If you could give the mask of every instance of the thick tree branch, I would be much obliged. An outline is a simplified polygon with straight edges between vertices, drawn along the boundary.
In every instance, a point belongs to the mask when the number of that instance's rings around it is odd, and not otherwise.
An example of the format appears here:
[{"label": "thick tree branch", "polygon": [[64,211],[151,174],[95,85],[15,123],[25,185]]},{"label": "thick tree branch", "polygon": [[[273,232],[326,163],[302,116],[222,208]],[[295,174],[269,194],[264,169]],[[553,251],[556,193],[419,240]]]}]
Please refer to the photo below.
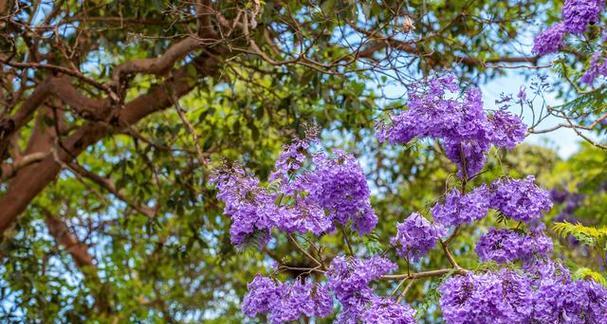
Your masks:
[{"label": "thick tree branch", "polygon": [[193,36],[189,36],[174,44],[161,56],[154,58],[147,58],[134,60],[126,62],[116,67],[113,72],[112,79],[115,84],[119,86],[121,78],[127,75],[137,73],[145,73],[157,75],[163,75],[169,72],[175,63],[194,50],[204,47],[204,42],[199,38]]},{"label": "thick tree branch", "polygon": [[6,147],[9,137],[24,126],[30,120],[37,108],[43,104],[50,96],[54,96],[73,108],[84,117],[93,118],[99,120],[106,116],[109,106],[108,101],[92,99],[79,93],[69,81],[66,77],[50,77],[42,82],[35,88],[33,92],[21,106],[19,110],[11,117],[6,117],[0,120],[0,147]]},{"label": "thick tree branch", "polygon": [[1,171],[1,180],[2,182],[13,177],[17,172],[19,170],[31,164],[36,163],[41,161],[50,155],[50,152],[37,152],[22,157],[12,163],[4,163],[0,165]]},{"label": "thick tree branch", "polygon": [[[191,91],[195,86],[195,77],[201,76],[210,77],[218,75],[220,64],[217,56],[206,51],[192,62],[173,73],[171,77],[162,84],[154,86],[147,92],[127,104],[118,112],[117,119],[119,127],[113,128],[108,123],[91,121],[82,126],[63,141],[62,147],[57,149],[56,157],[48,157],[36,164],[25,167],[18,171],[16,175],[9,183],[9,188],[0,200],[0,233],[4,233],[15,221],[20,214],[25,210],[31,201],[35,197],[50,183],[54,180],[61,168],[61,164],[54,160],[57,158],[64,163],[69,163],[88,147],[103,138],[136,123],[143,118],[153,113],[170,107],[172,103],[170,96],[166,89],[170,88],[175,97],[179,98]],[[193,65],[200,73],[196,76],[188,76],[187,69]],[[216,54],[221,56],[220,49],[215,49]]]}]

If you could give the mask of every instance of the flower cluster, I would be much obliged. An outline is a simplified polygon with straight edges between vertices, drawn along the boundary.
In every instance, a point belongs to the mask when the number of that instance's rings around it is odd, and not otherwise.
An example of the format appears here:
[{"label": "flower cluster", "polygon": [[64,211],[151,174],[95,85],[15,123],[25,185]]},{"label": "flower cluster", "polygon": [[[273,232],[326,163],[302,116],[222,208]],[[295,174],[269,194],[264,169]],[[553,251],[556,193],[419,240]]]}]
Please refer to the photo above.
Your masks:
[{"label": "flower cluster", "polygon": [[414,311],[407,305],[398,303],[388,298],[383,298],[375,295],[369,284],[373,280],[396,269],[396,265],[387,259],[376,256],[369,259],[349,259],[339,256],[334,258],[327,272],[328,285],[342,305],[343,309],[338,318],[338,323],[356,323],[360,321],[367,323],[379,323],[375,320],[380,320],[381,323],[413,323]]},{"label": "flower cluster", "polygon": [[567,33],[579,34],[584,32],[590,24],[598,23],[600,17],[600,13],[604,10],[605,4],[605,0],[566,0],[562,10],[562,21],[555,24],[539,34],[535,39],[533,48],[533,52],[539,55],[543,55],[556,52],[562,48],[565,37]]},{"label": "flower cluster", "polygon": [[[290,145],[286,146],[280,155],[270,179],[279,189],[272,192],[269,188],[262,187],[258,179],[245,173],[242,168],[234,167],[223,170],[213,176],[212,182],[216,184],[218,191],[217,198],[225,203],[224,213],[232,218],[232,225],[230,231],[232,243],[240,248],[253,241],[264,246],[269,241],[271,229],[276,228],[288,233],[305,233],[309,232],[320,235],[334,230],[336,223],[344,225],[351,223],[353,228],[362,235],[369,232],[377,225],[377,217],[370,203],[370,193],[364,173],[354,157],[339,150],[333,155],[322,153],[310,154],[310,140],[296,140]],[[304,168],[306,162],[310,162],[310,168]]]},{"label": "flower cluster", "polygon": [[432,209],[432,213],[433,217],[436,222],[445,226],[457,226],[463,224],[469,224],[485,217],[490,206],[490,193],[487,187],[483,185],[478,187],[463,196],[459,190],[454,189],[447,194],[443,203],[437,203]]},{"label": "flower cluster", "polygon": [[519,273],[511,270],[504,270],[494,273],[470,274],[448,278],[440,288],[441,298],[440,303],[446,323],[598,323],[602,322],[607,314],[607,289],[593,282],[587,281],[572,281],[568,278],[564,279],[560,276],[549,276],[537,278],[526,272]]},{"label": "flower cluster", "polygon": [[601,12],[604,8],[605,4],[605,0],[566,0],[562,10],[562,20],[566,30],[571,33],[583,33],[586,29],[588,25],[593,24],[599,21]]},{"label": "flower cluster", "polygon": [[552,242],[549,238],[542,234],[527,235],[518,231],[506,229],[498,229],[492,228],[489,232],[483,235],[479,240],[476,246],[476,252],[481,261],[485,261],[492,260],[498,263],[502,263],[511,262],[519,260],[526,261],[538,256],[547,256],[552,250]]},{"label": "flower cluster", "polygon": [[365,176],[360,166],[354,157],[338,150],[334,159],[322,154],[314,156],[315,170],[308,175],[308,188],[311,198],[318,202],[321,207],[328,211],[330,218],[343,225],[351,221],[355,230],[362,234],[368,233],[377,225],[377,218],[370,204],[370,193]]},{"label": "flower cluster", "polygon": [[388,141],[392,143],[406,143],[415,138],[431,138],[440,140],[444,147],[446,156],[458,166],[460,177],[470,178],[481,170],[484,164],[486,154],[492,145],[505,148],[511,148],[524,139],[526,128],[520,118],[504,111],[499,111],[489,117],[483,109],[482,97],[479,88],[471,88],[464,92],[464,96],[460,99],[456,96],[459,88],[453,76],[448,75],[430,79],[425,87],[418,87],[409,92],[408,110],[393,116],[390,125],[381,124],[378,129],[378,138],[382,141]]},{"label": "flower cluster", "polygon": [[540,228],[542,214],[552,208],[549,192],[539,187],[535,183],[535,177],[529,176],[525,179],[520,180],[508,179],[502,179],[497,181],[492,184],[493,193],[492,198],[491,205],[508,217],[518,221],[525,222],[533,228]]},{"label": "flower cluster", "polygon": [[440,304],[444,319],[448,323],[522,323],[530,314],[530,309],[523,307],[529,303],[530,290],[525,278],[509,271],[503,271],[498,273],[469,274],[448,278],[439,289],[441,295]]},{"label": "flower cluster", "polygon": [[270,323],[282,323],[299,319],[302,316],[311,316],[320,318],[328,316],[333,311],[333,300],[326,287],[316,285],[311,282],[298,280],[292,283],[287,282],[283,283],[277,282],[269,278],[258,275],[254,279],[248,286],[248,292],[243,301],[242,308],[244,313],[248,316],[253,316],[260,314],[267,313]]},{"label": "flower cluster", "polygon": [[607,62],[603,56],[601,52],[595,52],[592,56],[590,61],[589,68],[585,72],[580,79],[581,82],[587,84],[592,85],[597,77],[602,76],[607,76]]},{"label": "flower cluster", "polygon": [[422,216],[418,213],[413,213],[402,223],[397,224],[397,235],[391,239],[391,244],[396,246],[398,254],[414,262],[423,256],[434,247],[437,241],[442,234],[442,229],[438,226],[434,225],[429,222]]},{"label": "flower cluster", "polygon": [[223,172],[216,174],[212,180],[217,186],[218,193],[217,198],[225,203],[224,213],[232,218],[232,225],[230,229],[230,235],[232,243],[237,246],[242,246],[254,240],[261,246],[266,244],[270,238],[270,231],[274,224],[273,218],[279,210],[274,203],[275,197],[266,190],[260,187],[259,180],[251,176],[247,175],[243,169],[239,167],[233,167]]},{"label": "flower cluster", "polygon": [[360,316],[363,323],[406,324],[414,324],[415,322],[414,318],[415,312],[409,305],[398,303],[390,298],[374,297],[366,311]]}]

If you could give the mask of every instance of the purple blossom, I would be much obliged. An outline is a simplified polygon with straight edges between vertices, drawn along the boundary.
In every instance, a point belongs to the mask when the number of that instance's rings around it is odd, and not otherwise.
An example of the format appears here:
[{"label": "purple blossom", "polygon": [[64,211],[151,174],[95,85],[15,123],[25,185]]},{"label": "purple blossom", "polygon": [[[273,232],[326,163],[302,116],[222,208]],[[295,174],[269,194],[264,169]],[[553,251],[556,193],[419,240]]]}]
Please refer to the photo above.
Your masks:
[{"label": "purple blossom", "polygon": [[380,277],[384,274],[391,272],[397,268],[395,264],[386,258],[375,256],[368,259],[348,258],[342,256],[338,256],[333,259],[327,272],[328,286],[335,294],[339,301],[343,302],[369,289],[368,284],[371,281]]},{"label": "purple blossom", "polygon": [[492,208],[499,210],[506,216],[518,221],[522,221],[535,228],[540,227],[540,222],[543,212],[549,211],[552,206],[549,193],[545,190],[539,187],[534,183],[535,179],[532,175],[522,180],[505,179],[501,179],[492,183],[492,188],[494,192],[491,203]]},{"label": "purple blossom", "polygon": [[324,154],[314,155],[314,164],[316,169],[307,176],[305,185],[310,193],[312,199],[318,202],[321,207],[328,211],[329,217],[341,224],[345,225],[350,221],[354,229],[362,235],[370,232],[377,225],[377,217],[370,203],[370,192],[362,169],[354,157],[341,151],[337,151],[333,159]]},{"label": "purple blossom", "polygon": [[539,284],[533,295],[534,304],[533,309],[532,320],[543,323],[602,323],[607,317],[607,289],[593,282],[584,280],[576,281],[563,281],[558,279],[548,278],[544,278]]},{"label": "purple blossom", "polygon": [[486,160],[486,155],[489,150],[489,144],[475,141],[467,141],[459,142],[446,139],[443,144],[445,151],[445,155],[458,166],[458,177],[468,179],[472,177],[482,170]]},{"label": "purple blossom", "polygon": [[535,54],[539,55],[543,55],[557,52],[563,46],[563,42],[566,32],[566,28],[563,23],[557,23],[542,32],[535,37],[534,45],[532,50]]},{"label": "purple blossom", "polygon": [[604,8],[605,2],[604,0],[566,0],[562,10],[563,23],[567,31],[573,33],[583,33],[589,24],[593,24],[599,21],[601,12]]},{"label": "purple blossom", "polygon": [[498,263],[505,263],[520,260],[526,261],[536,256],[547,256],[552,250],[552,242],[549,238],[542,234],[537,234],[530,236],[514,230],[504,229],[498,229],[492,228],[480,238],[476,246],[476,253],[482,261],[492,260]]},{"label": "purple blossom", "polygon": [[597,77],[602,76],[607,76],[607,63],[602,56],[602,52],[595,52],[592,57],[588,68],[585,72],[580,79],[581,82],[590,85],[592,85]]},{"label": "purple blossom", "polygon": [[333,298],[327,286],[328,285],[317,285],[315,290],[312,295],[312,301],[314,305],[314,310],[313,315],[318,318],[323,318],[329,316],[333,311]]},{"label": "purple blossom", "polygon": [[525,277],[507,270],[497,273],[469,274],[452,277],[446,280],[439,289],[441,295],[440,304],[446,323],[521,323],[530,314],[531,296],[530,287]]},{"label": "purple blossom", "polygon": [[362,259],[354,258],[348,259],[342,256],[337,256],[332,261],[326,274],[328,281],[327,286],[334,292],[336,297],[342,305],[343,309],[338,318],[338,322],[343,323],[355,323],[366,309],[366,306],[374,295],[372,290],[369,286],[370,282],[396,269],[396,265],[387,259],[377,256],[372,257],[368,259]]},{"label": "purple blossom", "polygon": [[417,213],[413,213],[402,223],[397,223],[397,232],[396,236],[391,238],[391,244],[395,246],[399,255],[415,262],[428,253],[435,245],[442,233],[441,229],[427,221],[424,217]]},{"label": "purple blossom", "polygon": [[415,88],[409,92],[408,110],[392,116],[390,125],[380,124],[378,128],[378,137],[380,141],[388,141],[393,144],[405,144],[415,138],[430,138],[440,140],[445,150],[447,157],[458,166],[458,176],[470,178],[481,170],[486,160],[486,155],[492,144],[511,148],[522,140],[521,129],[524,125],[513,116],[503,113],[497,114],[492,124],[488,118],[483,108],[482,94],[478,88],[472,88],[465,91],[462,99],[454,95],[459,89],[453,76],[448,75],[431,79],[424,85]]},{"label": "purple blossom", "polygon": [[212,177],[211,182],[216,184],[218,191],[217,198],[225,203],[224,213],[232,219],[232,223],[230,229],[230,238],[232,243],[238,247],[242,247],[254,240],[260,246],[266,245],[270,238],[270,231],[274,224],[273,217],[280,213],[274,201],[277,198],[259,186],[259,180],[254,177],[247,175],[243,169],[238,167],[234,167],[217,173]]},{"label": "purple blossom", "polygon": [[415,324],[415,311],[409,305],[398,303],[391,298],[373,297],[368,308],[363,313],[361,317],[362,322],[372,324],[376,323],[395,324]]},{"label": "purple blossom", "polygon": [[316,285],[310,281],[296,280],[292,282],[278,283],[269,278],[257,275],[254,279],[248,286],[248,292],[244,299],[242,308],[244,313],[249,317],[253,317],[259,314],[268,314],[268,318],[271,323],[283,323],[296,320],[303,316],[314,317],[326,317],[332,312],[333,304],[332,299],[326,287]]},{"label": "purple blossom", "polygon": [[488,119],[492,127],[492,136],[491,141],[496,146],[509,149],[513,149],[518,144],[524,140],[527,130],[526,126],[519,117],[504,111],[497,111]]},{"label": "purple blossom", "polygon": [[486,216],[490,205],[491,198],[491,194],[486,186],[483,185],[476,188],[463,196],[457,189],[454,189],[447,194],[443,203],[437,203],[431,210],[433,217],[436,222],[445,226],[457,226],[463,224],[468,224],[481,219]]},{"label": "purple blossom", "polygon": [[248,292],[245,296],[242,305],[243,312],[248,316],[253,317],[258,314],[270,312],[273,302],[280,298],[280,291],[279,286],[276,282],[269,278],[258,275],[247,285]]},{"label": "purple blossom", "polygon": [[295,139],[291,144],[284,146],[275,164],[274,170],[270,177],[270,181],[279,180],[284,184],[289,182],[289,178],[303,166],[307,158],[307,152],[310,144],[307,140]]},{"label": "purple blossom", "polygon": [[526,87],[525,86],[521,86],[519,89],[519,92],[517,93],[517,97],[521,102],[525,102],[527,99]]}]

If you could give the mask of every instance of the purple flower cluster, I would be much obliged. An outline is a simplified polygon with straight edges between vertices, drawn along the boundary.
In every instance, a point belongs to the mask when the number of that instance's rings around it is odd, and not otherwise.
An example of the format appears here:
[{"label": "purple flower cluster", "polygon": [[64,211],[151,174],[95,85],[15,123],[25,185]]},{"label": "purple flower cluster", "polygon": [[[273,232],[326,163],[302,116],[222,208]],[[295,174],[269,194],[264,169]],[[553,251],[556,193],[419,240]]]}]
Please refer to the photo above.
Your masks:
[{"label": "purple flower cluster", "polygon": [[526,223],[536,230],[539,226],[542,213],[547,211],[552,207],[549,192],[535,185],[533,176],[529,176],[523,180],[503,179],[495,181],[490,188],[484,185],[477,187],[469,193],[462,195],[456,188],[449,192],[442,203],[435,204],[431,211],[436,223],[446,226],[457,226],[463,224],[468,224],[481,219],[487,215],[488,209],[495,209],[501,212],[506,216]]},{"label": "purple flower cluster", "polygon": [[553,25],[539,34],[535,39],[534,45],[532,51],[539,55],[543,55],[557,52],[563,45],[564,38],[567,33],[579,34],[583,33],[587,29],[588,25],[596,23],[600,20],[600,13],[604,10],[605,4],[605,0],[566,0],[562,10],[562,21]]},{"label": "purple flower cluster", "polygon": [[[332,156],[322,153],[314,154],[309,160],[310,141],[296,140],[290,145],[286,146],[277,161],[275,169],[270,178],[278,186],[278,190],[272,191],[261,186],[258,179],[245,173],[242,168],[236,167],[216,173],[211,180],[218,188],[217,198],[225,203],[224,213],[233,219],[230,231],[232,243],[238,247],[244,246],[253,240],[261,246],[269,242],[271,229],[275,227],[288,233],[305,233],[310,232],[319,235],[335,230],[335,223],[346,225],[351,223],[353,228],[362,235],[369,232],[377,225],[377,217],[370,203],[370,192],[362,169],[354,157],[339,150]],[[311,168],[305,169],[306,162],[310,162]]]},{"label": "purple flower cluster", "polygon": [[337,151],[334,158],[330,158],[323,154],[319,154],[314,157],[315,170],[307,177],[309,195],[324,209],[328,211],[330,218],[343,225],[351,222],[355,230],[361,234],[369,233],[377,224],[377,218],[370,204],[370,192],[362,169],[354,157],[341,151]]},{"label": "purple flower cluster", "polygon": [[492,145],[507,148],[511,148],[524,139],[526,128],[519,118],[504,111],[498,111],[492,116],[488,116],[483,109],[482,96],[478,88],[473,88],[464,92],[463,98],[457,98],[456,94],[460,89],[452,75],[446,75],[430,79],[425,86],[416,88],[409,92],[408,110],[392,116],[392,121],[390,125],[382,124],[378,126],[378,138],[382,141],[388,141],[393,144],[410,142],[413,138],[431,138],[441,140],[447,157],[457,165],[460,177],[470,178],[481,170],[484,164],[486,154]]},{"label": "purple flower cluster", "polygon": [[397,235],[391,239],[391,244],[395,246],[399,255],[415,262],[428,253],[435,245],[442,234],[442,229],[437,226],[432,224],[418,213],[413,213],[402,223],[397,223]]},{"label": "purple flower cluster", "polygon": [[374,323],[397,324],[415,324],[414,315],[415,317],[415,311],[409,305],[398,303],[390,298],[374,297],[366,311],[362,313],[361,318],[362,322],[371,324]]},{"label": "purple flower cluster", "polygon": [[447,323],[601,323],[607,316],[607,288],[590,281],[578,281],[564,280],[559,277],[552,277],[536,278],[526,273],[518,273],[511,270],[502,270],[496,273],[470,274],[448,278],[440,287],[441,298],[440,303],[444,318]]},{"label": "purple flower cluster", "polygon": [[527,235],[518,231],[506,229],[498,229],[492,228],[490,231],[482,236],[477,243],[476,248],[476,253],[482,261],[492,260],[498,263],[505,263],[519,260],[528,261],[537,256],[546,256],[550,254],[552,250],[552,242],[549,238],[542,234]]},{"label": "purple flower cluster", "polygon": [[504,270],[498,273],[470,274],[452,277],[446,280],[439,289],[441,295],[440,304],[446,323],[525,323],[525,319],[530,317],[531,309],[525,307],[531,303],[531,291],[526,278],[510,271]]},{"label": "purple flower cluster", "polygon": [[602,76],[607,76],[607,62],[603,57],[601,52],[595,52],[592,57],[590,63],[589,68],[585,72],[580,79],[581,82],[587,84],[592,85],[597,77]]},{"label": "purple flower cluster", "polygon": [[492,184],[492,188],[493,192],[491,204],[492,208],[499,210],[506,216],[515,220],[525,222],[533,228],[540,226],[540,222],[543,212],[549,211],[552,205],[549,192],[537,186],[534,182],[535,178],[529,175],[526,179],[519,180],[507,179],[502,179],[497,181]]},{"label": "purple flower cluster", "polygon": [[562,10],[562,15],[563,23],[567,31],[573,33],[583,33],[589,24],[593,24],[599,21],[601,12],[604,8],[605,4],[605,0],[566,0]]},{"label": "purple flower cluster", "polygon": [[448,193],[443,203],[437,203],[432,209],[432,214],[435,222],[445,226],[455,226],[463,224],[469,224],[484,218],[487,214],[490,204],[491,195],[487,187],[483,185],[476,188],[470,192],[463,195],[456,188]]},{"label": "purple flower cluster", "polygon": [[347,323],[355,323],[367,310],[369,304],[375,296],[372,289],[368,286],[370,282],[396,269],[396,264],[387,259],[377,256],[367,259],[358,259],[356,258],[348,259],[342,256],[338,256],[333,259],[326,274],[328,281],[328,287],[334,292],[336,297],[342,305],[343,309],[338,318],[338,322]]},{"label": "purple flower cluster", "polygon": [[527,130],[526,126],[521,121],[519,117],[503,111],[498,111],[488,118],[492,128],[492,140],[493,144],[499,147],[510,149],[513,149],[516,145],[524,140]]},{"label": "purple flower cluster", "polygon": [[532,50],[535,54],[539,55],[543,55],[556,52],[560,50],[563,46],[564,38],[566,34],[566,29],[563,23],[556,23],[536,36]]},{"label": "purple flower cluster", "polygon": [[232,224],[230,230],[230,237],[233,244],[239,247],[243,246],[252,241],[256,241],[259,246],[263,246],[269,241],[271,228],[274,225],[273,218],[278,212],[278,208],[274,204],[275,197],[266,190],[260,187],[259,180],[251,176],[247,175],[243,169],[239,167],[234,167],[229,170],[215,174],[211,181],[217,185],[218,192],[217,198],[225,203],[224,213],[232,218]]},{"label": "purple flower cluster", "polygon": [[317,285],[308,281],[297,280],[292,283],[287,282],[283,283],[277,282],[269,278],[258,275],[254,279],[248,286],[248,292],[243,301],[242,306],[243,312],[248,316],[253,317],[259,314],[268,314],[268,318],[271,323],[283,323],[296,320],[303,316],[322,318],[328,316],[333,311],[333,303],[331,295],[326,287]]}]

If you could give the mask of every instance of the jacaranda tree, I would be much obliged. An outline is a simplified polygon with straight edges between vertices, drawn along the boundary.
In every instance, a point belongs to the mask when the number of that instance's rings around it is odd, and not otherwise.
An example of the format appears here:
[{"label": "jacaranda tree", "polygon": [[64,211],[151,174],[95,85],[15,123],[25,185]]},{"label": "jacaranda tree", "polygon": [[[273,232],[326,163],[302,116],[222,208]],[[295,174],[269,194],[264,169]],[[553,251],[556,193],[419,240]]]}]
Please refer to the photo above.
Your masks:
[{"label": "jacaranda tree", "polygon": [[[0,322],[149,322],[334,321],[382,322],[396,320],[467,322],[600,321],[604,314],[605,224],[605,85],[605,5],[603,1],[498,0],[314,1],[212,1],[0,0]],[[569,129],[587,144],[570,160],[562,160],[552,149],[520,142],[532,134],[548,134],[557,129]],[[506,93],[493,105],[482,100],[479,85],[516,75],[528,77],[512,94]]]},{"label": "jacaranda tree", "polygon": [[[225,203],[225,212],[232,220],[230,234],[232,243],[240,248],[252,243],[262,249],[271,241],[272,233],[285,235],[308,260],[307,265],[289,265],[277,260],[269,276],[256,276],[248,286],[249,290],[242,303],[242,310],[247,315],[267,314],[269,322],[281,323],[305,317],[325,318],[334,312],[334,297],[340,303],[337,323],[415,323],[415,310],[400,301],[415,281],[435,276],[447,277],[438,288],[443,319],[449,323],[598,323],[607,318],[607,288],[592,280],[573,280],[566,267],[552,259],[553,243],[544,233],[543,215],[553,207],[549,192],[537,186],[533,175],[522,179],[500,178],[489,184],[472,185],[483,167],[490,146],[511,149],[524,139],[527,128],[518,117],[502,110],[487,115],[478,88],[468,89],[459,100],[460,90],[452,75],[431,79],[426,86],[414,87],[409,94],[408,110],[394,116],[391,124],[378,126],[379,139],[403,145],[415,138],[427,137],[439,141],[447,157],[457,165],[458,179],[443,198],[430,209],[413,213],[395,226],[396,233],[379,253],[372,255],[350,243],[350,234],[368,235],[380,221],[370,205],[370,192],[361,168],[353,156],[338,150],[332,155],[311,149],[312,139],[300,140],[286,147],[279,157],[267,187],[261,186],[259,180],[236,166],[221,170],[214,178],[219,190],[218,198]],[[449,245],[460,233],[460,228],[469,227],[488,216],[491,208],[493,217],[500,219],[501,226],[491,228],[481,235],[474,250],[481,264],[475,269],[467,269],[459,264]],[[434,247],[440,247],[450,267],[412,272],[412,267]],[[324,235],[335,235],[340,230],[346,245],[346,251],[332,251],[317,240]],[[371,286],[376,280],[393,280],[398,282],[390,295],[377,294]],[[302,248],[294,234],[306,236],[310,249]],[[290,281],[280,281],[281,272],[298,271]],[[391,274],[399,268],[390,256],[407,265],[399,274]],[[431,222],[424,215],[431,215]]]}]

